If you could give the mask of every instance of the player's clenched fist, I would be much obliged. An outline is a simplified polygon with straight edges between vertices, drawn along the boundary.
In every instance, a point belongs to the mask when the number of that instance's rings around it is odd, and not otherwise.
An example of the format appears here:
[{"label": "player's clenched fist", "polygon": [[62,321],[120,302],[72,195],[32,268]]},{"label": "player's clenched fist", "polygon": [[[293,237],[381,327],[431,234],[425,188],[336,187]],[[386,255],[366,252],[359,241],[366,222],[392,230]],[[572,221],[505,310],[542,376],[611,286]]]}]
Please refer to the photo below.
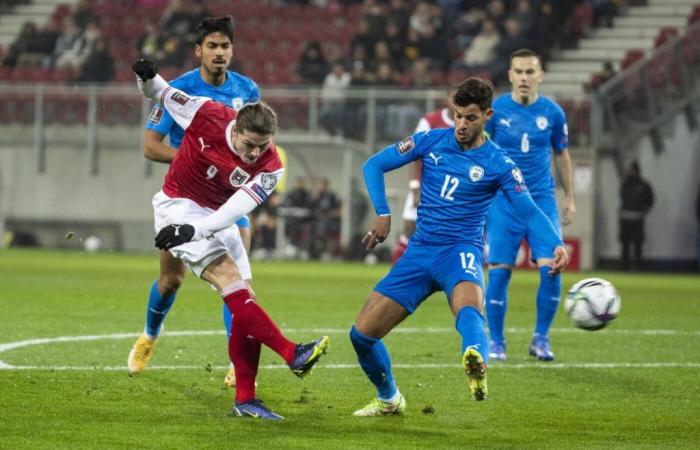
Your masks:
[{"label": "player's clenched fist", "polygon": [[162,250],[167,250],[192,241],[195,233],[195,228],[191,225],[187,224],[181,225],[169,225],[161,229],[158,233],[155,239],[155,246]]},{"label": "player's clenched fist", "polygon": [[155,77],[158,71],[157,66],[155,62],[148,59],[143,58],[138,60],[132,64],[132,70],[139,78],[145,82]]}]

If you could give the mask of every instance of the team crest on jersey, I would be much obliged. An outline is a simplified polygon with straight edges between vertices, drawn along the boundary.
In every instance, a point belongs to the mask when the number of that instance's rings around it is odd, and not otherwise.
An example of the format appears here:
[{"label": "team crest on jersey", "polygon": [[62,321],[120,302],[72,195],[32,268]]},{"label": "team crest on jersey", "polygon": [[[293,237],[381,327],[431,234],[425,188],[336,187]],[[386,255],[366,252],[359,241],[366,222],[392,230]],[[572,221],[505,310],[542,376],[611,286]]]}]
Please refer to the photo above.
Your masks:
[{"label": "team crest on jersey", "polygon": [[177,103],[183,106],[188,102],[190,98],[186,95],[180,92],[175,91],[171,97],[171,100],[175,101]]},{"label": "team crest on jersey", "polygon": [[408,136],[403,140],[399,142],[396,144],[397,148],[397,149],[401,155],[403,155],[415,147],[415,144],[413,139],[412,136]]},{"label": "team crest on jersey", "polygon": [[263,188],[267,191],[273,190],[277,183],[277,178],[275,175],[269,174],[261,174],[261,183]]},{"label": "team crest on jersey", "polygon": [[250,177],[250,175],[239,167],[235,167],[237,168],[230,174],[229,180],[232,186],[237,187],[242,185],[246,183]]},{"label": "team crest on jersey", "polygon": [[543,116],[539,116],[536,120],[537,127],[541,130],[545,130],[547,128],[548,124],[548,120],[547,118]]},{"label": "team crest on jersey", "polygon": [[469,171],[469,178],[470,178],[472,182],[476,182],[483,178],[484,174],[484,170],[482,167],[478,166],[472,166]]},{"label": "team crest on jersey", "polygon": [[148,122],[154,124],[158,124],[161,122],[163,115],[163,109],[162,109],[158,107],[154,107],[151,112],[148,119]]},{"label": "team crest on jersey", "polygon": [[244,103],[243,99],[240,97],[235,97],[237,98],[233,98],[231,103],[234,110],[238,111],[239,110],[243,107]]},{"label": "team crest on jersey", "polygon": [[524,178],[519,168],[514,168],[513,170],[512,168],[512,173],[513,177],[518,184],[522,184],[524,182]]}]

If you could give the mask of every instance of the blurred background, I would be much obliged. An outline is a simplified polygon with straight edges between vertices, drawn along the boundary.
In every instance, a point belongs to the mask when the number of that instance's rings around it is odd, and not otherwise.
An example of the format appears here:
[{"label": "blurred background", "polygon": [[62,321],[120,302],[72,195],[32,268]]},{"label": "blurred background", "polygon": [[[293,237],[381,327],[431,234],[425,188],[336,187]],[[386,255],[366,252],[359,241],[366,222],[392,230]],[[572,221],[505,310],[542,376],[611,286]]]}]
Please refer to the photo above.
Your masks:
[{"label": "blurred background", "polygon": [[[231,68],[257,81],[263,98],[277,110],[281,127],[275,142],[285,150],[288,176],[277,194],[254,213],[253,258],[328,259],[366,259],[358,238],[375,215],[364,191],[360,166],[369,155],[412,133],[420,117],[442,106],[449,87],[472,75],[492,79],[499,93],[510,91],[507,75],[510,52],[528,47],[544,56],[546,75],[539,92],[554,98],[567,112],[578,211],[574,223],[563,230],[573,257],[572,270],[620,268],[620,209],[627,194],[624,187],[633,168],[652,187],[655,202],[647,215],[641,270],[700,271],[700,133],[697,108],[700,93],[700,3],[689,0],[364,0],[270,1],[224,0],[1,0],[0,5],[0,232],[2,245],[110,251],[153,251],[151,196],[159,189],[168,166],[148,161],[142,156],[142,132],[151,106],[137,91],[129,65],[142,55],[158,61],[162,76],[170,80],[199,65],[194,53],[194,26],[207,16],[232,15],[235,23],[234,59]],[[408,187],[408,170],[396,170],[386,178],[394,218],[392,234],[400,233],[402,207]],[[378,259],[388,259],[396,236],[377,250]]]}]

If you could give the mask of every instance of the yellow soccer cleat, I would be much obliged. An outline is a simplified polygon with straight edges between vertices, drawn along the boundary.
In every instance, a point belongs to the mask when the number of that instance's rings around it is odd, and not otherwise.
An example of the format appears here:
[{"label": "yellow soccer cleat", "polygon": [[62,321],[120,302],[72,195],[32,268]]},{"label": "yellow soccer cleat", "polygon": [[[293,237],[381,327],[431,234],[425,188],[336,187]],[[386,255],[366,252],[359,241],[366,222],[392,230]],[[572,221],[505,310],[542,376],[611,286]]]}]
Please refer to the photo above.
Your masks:
[{"label": "yellow soccer cleat", "polygon": [[396,402],[388,402],[375,398],[367,405],[363,408],[354,412],[352,416],[365,417],[372,417],[390,415],[396,415],[403,416],[406,408],[406,402],[404,397],[402,394]]},{"label": "yellow soccer cleat", "polygon": [[224,384],[229,387],[231,388],[235,388],[236,386],[236,381],[235,368],[231,365],[224,379]]},{"label": "yellow soccer cleat", "polygon": [[471,394],[475,400],[479,401],[484,400],[487,396],[488,391],[487,386],[487,377],[486,373],[487,367],[480,353],[473,347],[468,347],[465,351],[463,357],[463,366],[469,382],[469,387]]},{"label": "yellow soccer cleat", "polygon": [[155,344],[155,340],[153,340],[144,334],[142,334],[133,345],[128,357],[128,368],[130,374],[139,374],[145,369],[153,354]]}]

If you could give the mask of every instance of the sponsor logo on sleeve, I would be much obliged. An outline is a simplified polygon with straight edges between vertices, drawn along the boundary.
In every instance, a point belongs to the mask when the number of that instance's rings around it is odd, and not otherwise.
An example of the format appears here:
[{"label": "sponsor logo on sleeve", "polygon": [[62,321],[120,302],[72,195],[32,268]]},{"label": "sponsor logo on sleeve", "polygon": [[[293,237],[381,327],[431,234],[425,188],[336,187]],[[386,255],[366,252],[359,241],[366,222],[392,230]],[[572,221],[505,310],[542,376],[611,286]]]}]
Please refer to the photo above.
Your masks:
[{"label": "sponsor logo on sleeve", "polygon": [[256,183],[251,186],[251,190],[255,192],[260,198],[263,202],[264,201],[268,198],[268,195],[264,188]]},{"label": "sponsor logo on sleeve", "polygon": [[403,155],[415,147],[414,139],[410,136],[404,139],[396,144],[397,149],[401,155]]},{"label": "sponsor logo on sleeve", "polygon": [[186,95],[181,92],[175,91],[171,96],[171,100],[183,106],[191,99]]},{"label": "sponsor logo on sleeve", "polygon": [[239,167],[235,167],[237,168],[230,174],[229,179],[232,186],[236,187],[241,186],[247,182],[250,177],[250,175]]},{"label": "sponsor logo on sleeve", "polygon": [[151,112],[148,119],[148,122],[152,124],[160,124],[161,121],[163,116],[163,111],[164,110],[159,107],[154,107]]},{"label": "sponsor logo on sleeve", "polygon": [[261,182],[262,186],[266,191],[270,191],[275,188],[276,185],[278,180],[276,176],[272,174],[263,173],[262,175],[261,173]]},{"label": "sponsor logo on sleeve", "polygon": [[470,167],[469,174],[469,178],[470,178],[472,182],[477,182],[483,178],[484,174],[485,173],[483,168],[479,166],[475,165],[475,166]]}]

